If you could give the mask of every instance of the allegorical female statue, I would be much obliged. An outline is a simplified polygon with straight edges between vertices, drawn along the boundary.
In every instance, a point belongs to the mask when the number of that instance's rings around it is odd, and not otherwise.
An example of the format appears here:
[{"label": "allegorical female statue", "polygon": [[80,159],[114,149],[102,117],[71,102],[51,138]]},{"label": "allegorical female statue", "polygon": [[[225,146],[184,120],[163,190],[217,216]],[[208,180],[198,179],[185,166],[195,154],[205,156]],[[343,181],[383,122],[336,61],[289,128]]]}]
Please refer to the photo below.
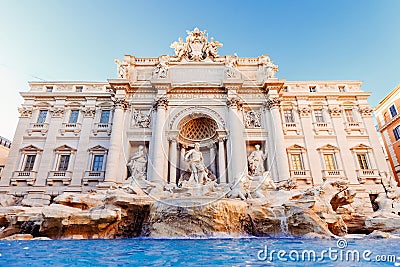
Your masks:
[{"label": "allegorical female statue", "polygon": [[131,158],[127,165],[131,173],[131,177],[134,179],[145,179],[146,175],[147,156],[144,150],[144,146],[143,145],[139,145],[138,149]]}]

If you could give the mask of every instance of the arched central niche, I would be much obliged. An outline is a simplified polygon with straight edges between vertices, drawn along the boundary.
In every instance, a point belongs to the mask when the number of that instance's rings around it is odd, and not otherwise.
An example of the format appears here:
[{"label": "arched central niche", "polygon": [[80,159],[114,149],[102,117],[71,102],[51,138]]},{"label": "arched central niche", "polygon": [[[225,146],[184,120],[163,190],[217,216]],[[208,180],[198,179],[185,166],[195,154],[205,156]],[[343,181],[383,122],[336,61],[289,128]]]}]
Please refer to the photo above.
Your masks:
[{"label": "arched central niche", "polygon": [[191,114],[183,119],[179,125],[179,141],[184,144],[191,145],[198,141],[201,144],[207,143],[211,143],[217,136],[217,132],[218,126],[215,120],[204,114]]}]

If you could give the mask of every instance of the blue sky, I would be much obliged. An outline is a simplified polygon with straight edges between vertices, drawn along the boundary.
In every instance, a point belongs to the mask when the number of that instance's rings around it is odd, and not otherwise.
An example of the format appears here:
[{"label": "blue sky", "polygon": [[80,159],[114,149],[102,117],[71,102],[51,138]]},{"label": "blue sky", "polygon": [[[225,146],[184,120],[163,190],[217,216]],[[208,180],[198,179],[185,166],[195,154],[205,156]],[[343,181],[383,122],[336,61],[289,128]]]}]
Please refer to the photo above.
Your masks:
[{"label": "blue sky", "polygon": [[199,28],[206,29],[209,35],[225,45],[218,50],[221,55],[237,53],[241,57],[254,57],[267,53],[279,68],[277,77],[289,80],[363,80],[363,90],[372,92],[369,102],[374,106],[399,83],[400,71],[400,24],[398,16],[400,9],[400,1],[377,0],[295,1],[184,1],[74,1],[45,1],[0,0],[0,86],[2,94],[0,101],[0,135],[12,139],[18,119],[17,107],[23,102],[18,92],[28,90],[27,81],[42,80],[64,80],[103,81],[116,76],[115,58],[121,59],[125,53],[141,57],[156,57],[162,54],[173,54],[169,45],[179,37],[185,37],[187,29]]}]

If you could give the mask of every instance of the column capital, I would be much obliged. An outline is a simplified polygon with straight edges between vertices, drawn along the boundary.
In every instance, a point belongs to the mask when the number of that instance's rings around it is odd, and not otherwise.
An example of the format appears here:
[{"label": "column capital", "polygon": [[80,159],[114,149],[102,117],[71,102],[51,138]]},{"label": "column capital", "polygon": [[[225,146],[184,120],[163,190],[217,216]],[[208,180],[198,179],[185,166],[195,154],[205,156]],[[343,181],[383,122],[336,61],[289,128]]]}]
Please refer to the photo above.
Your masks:
[{"label": "column capital", "polygon": [[373,109],[371,107],[367,106],[363,107],[361,107],[360,106],[359,111],[362,117],[371,117],[372,115]]},{"label": "column capital", "polygon": [[113,100],[115,109],[126,109],[128,105],[127,101],[123,98],[116,98]]},{"label": "column capital", "polygon": [[298,108],[298,112],[300,117],[306,117],[310,116],[311,110],[309,107],[305,106],[304,107],[300,107]]},{"label": "column capital", "polygon": [[282,100],[280,97],[271,97],[266,101],[266,105],[268,109],[272,109],[277,108],[279,107]]},{"label": "column capital", "polygon": [[50,111],[52,117],[57,118],[59,118],[63,116],[65,111],[65,109],[63,108],[52,108]]},{"label": "column capital", "polygon": [[153,106],[156,110],[157,109],[161,108],[166,110],[169,102],[166,96],[162,96],[160,97],[155,99],[154,104],[153,102]]},{"label": "column capital", "polygon": [[243,103],[239,97],[230,97],[228,98],[227,98],[226,102],[228,107],[231,108],[237,108],[239,110],[242,108],[243,104]]},{"label": "column capital", "polygon": [[29,118],[32,116],[33,109],[32,108],[22,107],[23,108],[18,108],[18,112],[20,113],[20,117]]},{"label": "column capital", "polygon": [[342,109],[339,107],[332,107],[328,109],[328,111],[332,118],[333,117],[341,117],[342,113]]},{"label": "column capital", "polygon": [[84,117],[92,117],[92,119],[95,115],[95,111],[96,111],[94,107],[90,108],[91,107],[86,107],[88,108],[84,108],[83,111],[82,109]]}]

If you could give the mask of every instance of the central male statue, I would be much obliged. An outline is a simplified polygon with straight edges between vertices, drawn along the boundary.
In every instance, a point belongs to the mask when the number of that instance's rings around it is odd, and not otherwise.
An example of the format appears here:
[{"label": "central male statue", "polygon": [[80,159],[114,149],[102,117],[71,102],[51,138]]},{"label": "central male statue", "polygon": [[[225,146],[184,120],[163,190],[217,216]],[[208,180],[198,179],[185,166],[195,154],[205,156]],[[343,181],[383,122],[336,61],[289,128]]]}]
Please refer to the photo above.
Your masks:
[{"label": "central male statue", "polygon": [[194,149],[189,150],[186,154],[185,156],[185,160],[190,162],[189,163],[189,167],[192,173],[191,174],[189,181],[193,179],[198,183],[202,183],[204,178],[207,178],[206,168],[203,159],[202,152],[200,152],[200,146],[199,142],[194,144]]}]

